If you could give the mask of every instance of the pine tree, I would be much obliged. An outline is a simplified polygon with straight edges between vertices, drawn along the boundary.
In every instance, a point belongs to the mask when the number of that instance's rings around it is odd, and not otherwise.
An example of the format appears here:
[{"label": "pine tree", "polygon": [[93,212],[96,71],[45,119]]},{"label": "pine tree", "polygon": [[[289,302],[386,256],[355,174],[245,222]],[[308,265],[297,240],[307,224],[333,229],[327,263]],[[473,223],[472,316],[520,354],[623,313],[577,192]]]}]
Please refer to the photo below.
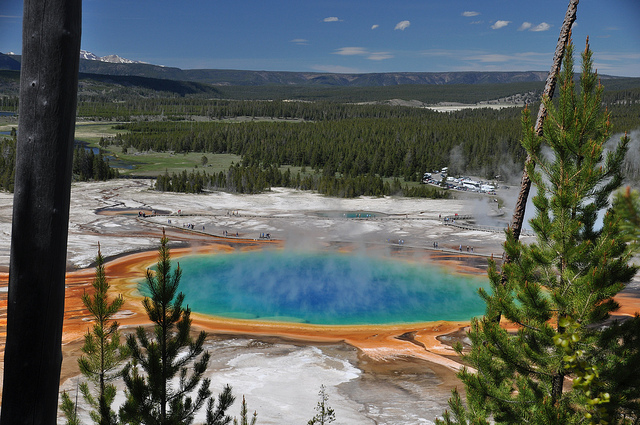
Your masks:
[{"label": "pine tree", "polygon": [[149,318],[154,323],[153,336],[148,335],[143,327],[137,328],[136,333],[128,336],[127,344],[131,352],[132,361],[125,366],[123,378],[126,386],[126,401],[120,410],[121,420],[131,424],[165,425],[192,424],[195,415],[208,399],[207,417],[216,418],[220,424],[229,423],[231,419],[223,413],[233,402],[230,386],[226,386],[219,398],[218,409],[213,411],[215,404],[211,398],[210,382],[208,378],[203,379],[210,356],[203,348],[206,334],[203,330],[194,341],[190,334],[191,328],[190,309],[183,307],[184,293],[177,293],[182,271],[178,267],[172,272],[168,239],[163,232],[156,271],[147,270],[146,287],[150,296],[144,298],[143,305]]},{"label": "pine tree", "polygon": [[73,402],[65,390],[62,395],[62,400],[60,406],[60,408],[64,415],[66,419],[66,425],[80,425],[80,423],[77,414],[77,405]]},{"label": "pine tree", "polygon": [[235,398],[232,394],[231,386],[226,385],[218,396],[218,401],[217,406],[213,398],[209,398],[206,415],[206,425],[227,425],[231,422],[231,418],[224,412],[235,402]]},{"label": "pine tree", "polygon": [[625,240],[629,241],[634,249],[640,249],[640,192],[636,191],[632,191],[630,187],[627,187],[625,191],[617,194],[614,203],[614,208],[622,220],[621,227],[625,233]]},{"label": "pine tree", "polygon": [[324,384],[322,384],[319,393],[320,400],[317,404],[315,409],[317,412],[315,416],[310,420],[308,421],[308,425],[325,425],[335,421],[335,412],[328,404],[328,397]]},{"label": "pine tree", "polygon": [[[615,412],[619,423],[640,423],[640,316],[636,313],[635,317],[621,323],[615,322],[602,333],[600,356],[595,359],[599,367],[600,380],[607,384],[604,389],[612,396],[612,405],[620,407]],[[620,220],[620,239],[627,242],[631,250],[636,254],[640,251],[640,193],[627,187],[625,191],[619,192],[614,199],[614,209]]]},{"label": "pine tree", "polygon": [[[111,319],[120,310],[124,302],[124,298],[120,294],[110,302],[108,298],[108,291],[110,286],[105,275],[104,260],[99,247],[96,259],[95,274],[92,286],[94,291],[93,295],[83,294],[82,299],[84,305],[90,313],[94,321],[93,329],[85,334],[84,344],[82,348],[83,355],[77,360],[81,372],[91,383],[94,390],[84,381],[80,386],[80,390],[86,402],[95,409],[90,414],[93,421],[100,425],[117,424],[117,416],[111,408],[116,392],[116,388],[112,381],[121,375],[120,367],[128,356],[127,347],[120,342],[119,324]],[[62,404],[69,423],[74,423],[71,417],[65,412],[74,404],[64,392]]]},{"label": "pine tree", "polygon": [[257,412],[254,411],[253,415],[249,420],[248,410],[246,402],[245,397],[243,396],[240,414],[240,420],[234,417],[233,424],[236,425],[255,425],[257,421]]},{"label": "pine tree", "polygon": [[[523,114],[523,145],[537,165],[526,169],[538,191],[533,200],[537,215],[530,223],[537,236],[536,242],[524,246],[508,232],[504,250],[513,260],[503,266],[507,281],[503,284],[494,262],[490,263],[489,274],[492,292],[480,291],[487,305],[485,316],[472,322],[469,336],[472,342],[472,349],[461,357],[470,367],[462,370],[459,375],[466,388],[467,408],[456,390],[450,402],[452,413],[446,412],[441,423],[503,423],[571,424],[619,417],[624,401],[612,397],[601,418],[595,418],[587,406],[591,393],[577,389],[565,391],[566,376],[572,373],[562,341],[575,332],[580,356],[587,363],[598,363],[605,343],[601,326],[618,307],[613,298],[633,277],[637,269],[629,265],[630,248],[619,236],[619,221],[610,209],[609,197],[621,185],[621,166],[629,140],[624,137],[614,150],[604,155],[604,145],[610,134],[610,125],[607,112],[600,109],[602,88],[593,69],[588,42],[582,57],[582,70],[579,92],[575,87],[571,44],[566,48],[560,80],[560,97],[557,107],[545,96],[548,113],[542,138],[535,135],[528,111]],[[500,312],[503,324],[514,327],[517,331],[509,332],[493,320]],[[592,391],[616,387],[601,376],[600,385]]]}]

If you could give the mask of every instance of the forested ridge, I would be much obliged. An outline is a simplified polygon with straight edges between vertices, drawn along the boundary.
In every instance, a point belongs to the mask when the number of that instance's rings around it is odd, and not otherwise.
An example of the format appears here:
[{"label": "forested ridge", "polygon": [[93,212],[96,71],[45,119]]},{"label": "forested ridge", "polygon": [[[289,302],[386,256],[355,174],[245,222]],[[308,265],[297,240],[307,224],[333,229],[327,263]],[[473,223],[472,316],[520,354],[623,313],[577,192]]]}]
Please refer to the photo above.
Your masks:
[{"label": "forested ridge", "polygon": [[[482,101],[529,101],[540,96],[541,84],[536,82],[440,86],[412,85],[385,87],[297,87],[270,86],[218,87],[209,91],[206,85],[153,79],[93,75],[83,79],[79,93],[78,120],[119,121],[117,137],[103,139],[100,146],[114,154],[133,152],[232,154],[242,158],[223,173],[198,170],[160,174],[158,189],[194,192],[209,188],[252,194],[276,185],[316,190],[338,196],[379,195],[397,193],[418,196],[442,196],[434,191],[401,184],[420,181],[423,173],[449,167],[450,174],[479,176],[486,179],[519,177],[525,156],[521,144],[521,107],[468,109],[444,114],[421,107],[425,103],[450,102],[472,103]],[[607,79],[602,102],[610,113],[614,134],[640,128],[640,90],[637,79]],[[17,97],[6,95],[0,98],[2,111],[16,111],[18,104]],[[88,169],[76,175],[86,178],[105,176],[103,166],[100,173]],[[631,164],[626,167],[627,174],[636,179],[640,177],[639,166]],[[4,164],[10,164],[11,143],[3,142]],[[632,144],[631,157],[640,157],[640,149]],[[0,77],[10,81],[14,75],[5,70]],[[528,107],[537,112],[538,102]],[[201,94],[188,94],[190,89]],[[268,96],[271,100],[255,100]]]},{"label": "forested ridge", "polygon": [[[461,81],[457,84],[406,84],[378,85],[374,84],[350,87],[330,85],[273,84],[253,85],[216,85],[199,82],[160,78],[149,78],[140,76],[87,74],[80,73],[78,97],[79,102],[123,102],[138,98],[158,98],[181,97],[190,99],[281,100],[331,101],[339,103],[384,102],[391,99],[416,100],[425,104],[435,104],[441,102],[475,103],[485,101],[491,101],[515,95],[531,94],[539,98],[544,82],[540,81],[492,82],[488,79],[473,83]],[[602,81],[605,88],[605,99],[612,92],[635,92],[634,99],[638,100],[640,78],[611,78],[603,77]],[[4,96],[18,96],[19,71],[11,70],[0,70],[0,99]]]}]

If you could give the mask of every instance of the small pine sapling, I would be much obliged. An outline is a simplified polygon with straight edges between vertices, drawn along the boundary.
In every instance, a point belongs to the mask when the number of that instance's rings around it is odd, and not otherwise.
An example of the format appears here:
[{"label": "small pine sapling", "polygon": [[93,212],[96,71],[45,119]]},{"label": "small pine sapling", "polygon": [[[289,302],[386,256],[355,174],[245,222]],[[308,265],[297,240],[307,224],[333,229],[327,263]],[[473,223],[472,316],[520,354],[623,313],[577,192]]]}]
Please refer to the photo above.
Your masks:
[{"label": "small pine sapling", "polygon": [[127,344],[131,352],[131,361],[125,367],[123,377],[126,388],[126,400],[120,411],[121,418],[124,422],[134,424],[142,423],[151,424],[191,424],[196,414],[209,399],[207,414],[226,420],[224,412],[232,403],[231,388],[227,386],[223,392],[224,399],[214,413],[209,378],[203,378],[210,356],[203,347],[206,336],[204,331],[200,332],[197,338],[193,339],[191,335],[191,310],[183,305],[185,295],[178,290],[182,271],[179,266],[172,270],[168,240],[163,229],[156,271],[146,270],[146,286],[149,296],[144,298],[143,305],[150,320],[154,325],[150,336],[143,327],[137,328],[136,333],[128,336]]},{"label": "small pine sapling", "polygon": [[312,419],[308,421],[308,425],[325,425],[331,423],[335,421],[335,410],[328,405],[328,394],[326,394],[326,389],[323,383],[318,394],[321,400],[317,404],[315,408],[317,413]]},{"label": "small pine sapling", "polygon": [[[112,381],[122,375],[121,366],[128,356],[128,348],[120,340],[119,324],[112,319],[120,310],[124,303],[124,298],[120,294],[110,301],[108,296],[109,284],[105,274],[104,259],[98,245],[98,253],[96,258],[95,275],[92,285],[94,294],[83,294],[82,299],[84,305],[90,313],[94,323],[92,329],[86,333],[82,350],[83,354],[78,360],[80,371],[89,381],[80,384],[80,390],[84,399],[93,409],[90,414],[94,423],[101,425],[117,424],[117,414],[110,408],[116,396],[116,388]],[[67,412],[73,403],[65,392],[62,397],[62,407],[69,424],[74,424]],[[74,407],[74,420],[77,421]]]}]

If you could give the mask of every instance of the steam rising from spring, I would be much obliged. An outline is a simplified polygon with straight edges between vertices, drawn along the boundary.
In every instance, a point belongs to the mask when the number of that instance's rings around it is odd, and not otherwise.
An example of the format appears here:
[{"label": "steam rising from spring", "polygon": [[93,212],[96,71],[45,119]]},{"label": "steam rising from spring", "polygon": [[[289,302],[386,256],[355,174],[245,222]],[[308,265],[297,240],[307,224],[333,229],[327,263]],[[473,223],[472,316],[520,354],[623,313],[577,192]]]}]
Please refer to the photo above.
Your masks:
[{"label": "steam rising from spring", "polygon": [[[626,178],[637,183],[640,181],[640,130],[635,130],[628,134],[629,140],[630,138],[629,147],[623,166],[623,172]],[[607,145],[607,147],[613,148],[623,135],[619,134],[611,138]]]}]

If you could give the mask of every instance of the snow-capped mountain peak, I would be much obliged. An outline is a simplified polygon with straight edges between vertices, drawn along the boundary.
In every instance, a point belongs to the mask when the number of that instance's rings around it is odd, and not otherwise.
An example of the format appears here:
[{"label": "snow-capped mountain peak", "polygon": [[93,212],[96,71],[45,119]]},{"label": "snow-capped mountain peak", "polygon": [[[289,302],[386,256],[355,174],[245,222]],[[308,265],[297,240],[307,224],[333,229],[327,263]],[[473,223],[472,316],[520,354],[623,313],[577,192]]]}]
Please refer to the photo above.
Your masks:
[{"label": "snow-capped mountain peak", "polygon": [[117,63],[139,63],[139,62],[120,57],[118,55],[112,54],[114,55],[109,55],[101,57],[100,60],[104,62]]},{"label": "snow-capped mountain peak", "polygon": [[92,60],[100,60],[100,58],[96,55],[88,51],[84,50],[80,50],[80,57],[81,59]]},{"label": "snow-capped mountain peak", "polygon": [[99,61],[113,63],[124,63],[128,64],[135,63],[145,63],[140,61],[135,61],[120,57],[117,55],[109,55],[100,57],[91,52],[84,50],[80,50],[80,58],[82,59]]}]

